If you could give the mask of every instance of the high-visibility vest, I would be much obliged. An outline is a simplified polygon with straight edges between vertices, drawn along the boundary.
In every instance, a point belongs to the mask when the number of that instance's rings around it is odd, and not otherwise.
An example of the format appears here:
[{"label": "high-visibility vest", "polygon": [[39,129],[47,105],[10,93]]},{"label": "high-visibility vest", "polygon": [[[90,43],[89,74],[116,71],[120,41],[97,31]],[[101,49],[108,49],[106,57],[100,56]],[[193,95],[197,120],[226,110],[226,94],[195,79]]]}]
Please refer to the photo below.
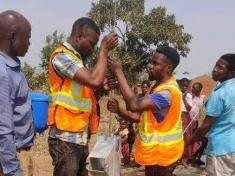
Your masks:
[{"label": "high-visibility vest", "polygon": [[160,85],[153,89],[153,92],[156,93],[160,91],[167,90],[171,93],[172,97],[171,100],[171,104],[168,112],[162,122],[157,122],[152,111],[145,111],[141,114],[139,126],[135,143],[136,145],[134,155],[136,162],[142,165],[151,165],[168,166],[172,164],[181,158],[184,150],[184,145],[182,124],[181,115],[181,99],[182,95],[177,83],[175,77],[172,77],[169,81],[161,85]]},{"label": "high-visibility vest", "polygon": [[91,134],[96,133],[98,126],[99,122],[99,118],[97,114],[97,102],[96,98],[92,89],[86,86],[82,85],[67,77],[63,78],[57,74],[55,70],[52,65],[52,61],[58,53],[63,53],[70,57],[74,62],[81,65],[83,62],[80,56],[72,51],[68,49],[63,45],[55,50],[52,54],[49,61],[49,80],[51,95],[51,99],[48,112],[48,125],[56,125],[57,128],[64,131],[73,132],[83,132],[89,128]]}]

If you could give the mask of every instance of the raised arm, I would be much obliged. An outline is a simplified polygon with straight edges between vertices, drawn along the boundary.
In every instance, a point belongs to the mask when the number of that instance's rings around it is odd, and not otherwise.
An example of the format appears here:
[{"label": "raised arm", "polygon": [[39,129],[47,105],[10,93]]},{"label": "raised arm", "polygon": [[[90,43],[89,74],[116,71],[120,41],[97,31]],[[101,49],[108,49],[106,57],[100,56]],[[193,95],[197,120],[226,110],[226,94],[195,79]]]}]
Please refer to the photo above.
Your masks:
[{"label": "raised arm", "polygon": [[116,61],[112,59],[108,59],[108,62],[109,68],[113,73],[117,79],[118,80],[120,89],[124,99],[127,105],[130,109],[131,111],[136,112],[141,112],[145,110],[156,110],[157,107],[155,105],[152,101],[148,96],[146,96],[142,98],[138,98],[134,93],[128,84],[123,72],[121,64]]},{"label": "raised arm", "polygon": [[98,55],[97,62],[93,69],[92,70],[88,70],[86,67],[82,68],[77,71],[74,77],[74,80],[81,84],[82,84],[86,85],[92,88],[96,88],[98,87],[103,83],[104,79],[105,72],[107,65],[107,59],[109,52],[110,51],[118,45],[118,39],[116,34],[112,33],[111,33],[106,36],[103,39],[101,43],[100,50]]}]

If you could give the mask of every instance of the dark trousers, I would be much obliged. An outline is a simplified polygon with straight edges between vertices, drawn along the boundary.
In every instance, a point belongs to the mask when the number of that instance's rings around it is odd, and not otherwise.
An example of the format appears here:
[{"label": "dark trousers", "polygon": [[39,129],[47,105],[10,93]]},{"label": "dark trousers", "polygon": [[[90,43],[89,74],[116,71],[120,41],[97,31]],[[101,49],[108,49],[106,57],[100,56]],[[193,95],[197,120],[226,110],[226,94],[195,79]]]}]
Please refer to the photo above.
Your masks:
[{"label": "dark trousers", "polygon": [[3,171],[3,170],[0,162],[0,176],[4,176]]},{"label": "dark trousers", "polygon": [[86,169],[86,159],[88,155],[88,146],[80,145],[62,141],[58,139],[50,138],[49,136],[48,140],[49,148],[49,152],[53,160],[54,170],[53,175],[56,176],[88,176],[88,172]]},{"label": "dark trousers", "polygon": [[152,166],[145,166],[145,176],[176,176],[173,173],[174,169],[176,168],[176,164],[173,164],[170,166],[165,167],[156,165]]},{"label": "dark trousers", "polygon": [[207,137],[203,137],[202,142],[201,140],[201,144],[198,150],[194,155],[194,158],[197,159],[201,159],[201,157],[203,154],[205,149],[206,149],[208,142],[208,138]]}]

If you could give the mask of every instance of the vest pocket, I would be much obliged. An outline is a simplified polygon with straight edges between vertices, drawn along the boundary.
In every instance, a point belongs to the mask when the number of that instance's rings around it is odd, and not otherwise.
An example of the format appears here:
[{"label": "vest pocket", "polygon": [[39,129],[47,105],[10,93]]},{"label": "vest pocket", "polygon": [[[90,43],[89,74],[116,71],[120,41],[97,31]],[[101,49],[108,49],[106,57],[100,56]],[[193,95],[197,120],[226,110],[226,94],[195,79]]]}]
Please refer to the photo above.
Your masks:
[{"label": "vest pocket", "polygon": [[55,119],[57,128],[61,130],[72,132],[82,132],[86,129],[88,125],[89,117],[90,113],[78,111],[76,111],[62,107],[63,106],[58,106],[58,107]]}]

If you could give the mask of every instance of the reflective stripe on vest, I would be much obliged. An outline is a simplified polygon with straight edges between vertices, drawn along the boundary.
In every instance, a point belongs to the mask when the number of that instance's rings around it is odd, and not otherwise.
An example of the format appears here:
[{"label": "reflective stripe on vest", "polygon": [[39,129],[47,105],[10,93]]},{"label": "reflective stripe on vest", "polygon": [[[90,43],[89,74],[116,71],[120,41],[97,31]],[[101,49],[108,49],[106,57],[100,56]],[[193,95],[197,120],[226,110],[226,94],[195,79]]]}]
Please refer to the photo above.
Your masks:
[{"label": "reflective stripe on vest", "polygon": [[[144,113],[143,122],[143,131],[146,132],[148,131],[148,117],[146,112],[146,111],[142,113]],[[170,82],[167,84],[167,86],[172,88],[176,90],[176,91],[180,91],[176,88],[176,84],[173,82],[174,83]],[[160,89],[164,86],[160,86],[156,89]],[[182,121],[181,118],[178,120]],[[151,89],[152,88],[148,89],[151,90]],[[182,129],[181,126],[180,129]],[[165,84],[164,87],[166,86]],[[181,125],[180,122],[179,124]],[[149,94],[149,91],[148,92]]]},{"label": "reflective stripe on vest", "polygon": [[72,98],[68,96],[64,95],[64,93],[53,93],[55,94],[51,94],[51,99],[53,103],[53,104],[57,104],[62,106],[73,110],[77,110],[87,112],[91,112],[92,104],[92,103],[91,99],[81,98]]},{"label": "reflective stripe on vest", "polygon": [[[92,102],[91,98],[81,98],[82,96],[83,89],[84,87],[72,80],[71,79],[71,84],[69,90],[71,90],[71,93],[70,91],[68,92],[61,91],[55,92],[52,90],[51,91],[51,100],[53,104],[61,105],[62,106],[69,109],[79,111],[87,112],[91,112],[92,106]],[[63,51],[65,53],[70,55],[72,60],[76,63],[81,64],[81,61],[78,60],[76,55],[70,51],[64,48],[61,48],[61,50],[60,49],[56,49],[59,51]]]},{"label": "reflective stripe on vest", "polygon": [[181,127],[182,125],[182,120],[178,121],[177,129],[175,129],[173,133],[172,131],[165,133],[154,132],[152,133],[146,133],[139,131],[139,135],[141,142],[142,145],[145,146],[152,146],[161,143],[165,145],[171,145],[173,143],[177,142],[183,138],[183,132]]},{"label": "reflective stripe on vest", "polygon": [[156,93],[160,92],[164,90],[168,90],[172,96],[171,103],[169,109],[162,122],[158,122],[155,116],[152,111],[144,111],[141,116],[139,127],[138,134],[136,138],[136,147],[134,153],[135,159],[138,164],[147,166],[150,165],[169,166],[174,163],[181,158],[183,153],[184,147],[183,132],[182,128],[181,111],[181,102],[182,96],[177,84],[175,77],[173,77],[163,84],[153,88],[154,85],[149,89]]},{"label": "reflective stripe on vest", "polygon": [[81,97],[82,95],[82,91],[83,89],[80,84],[78,84],[74,81],[72,81],[71,85],[72,95],[75,97]]},{"label": "reflective stripe on vest", "polygon": [[141,138],[141,142],[143,146],[151,146],[156,145],[160,143],[165,145],[169,144],[168,145],[174,144],[173,143],[177,142],[183,138],[183,133],[181,132],[178,133],[165,136],[160,136],[156,133],[154,133],[149,137],[142,135],[144,134],[138,134],[140,135],[139,137]]},{"label": "reflective stripe on vest", "polygon": [[[147,112],[143,112],[143,125],[142,129],[139,129],[139,137],[143,146],[152,146],[160,143],[166,145],[170,145],[177,142],[181,140],[183,140],[182,120],[181,118],[178,118],[178,121],[173,129],[167,132],[162,132],[156,131],[158,132],[152,131],[154,132],[149,132],[148,127],[149,126],[148,121],[148,116]],[[178,91],[180,91],[176,88],[176,84],[171,82],[170,82],[166,85],[160,86],[157,88],[158,90],[162,88],[163,87],[170,87],[175,90]]]},{"label": "reflective stripe on vest", "polygon": [[97,111],[96,107],[97,103],[93,90],[86,86],[78,83],[75,81],[67,77],[62,77],[57,73],[52,64],[52,60],[56,57],[57,54],[64,53],[72,60],[79,65],[83,64],[81,57],[64,46],[61,46],[55,50],[51,56],[49,64],[49,79],[51,94],[50,99],[51,97],[50,106],[48,112],[49,112],[48,121],[48,125],[56,125],[57,128],[64,131],[73,132],[82,132],[87,131],[88,127],[94,134],[97,130],[99,122],[99,118],[97,115]]}]

